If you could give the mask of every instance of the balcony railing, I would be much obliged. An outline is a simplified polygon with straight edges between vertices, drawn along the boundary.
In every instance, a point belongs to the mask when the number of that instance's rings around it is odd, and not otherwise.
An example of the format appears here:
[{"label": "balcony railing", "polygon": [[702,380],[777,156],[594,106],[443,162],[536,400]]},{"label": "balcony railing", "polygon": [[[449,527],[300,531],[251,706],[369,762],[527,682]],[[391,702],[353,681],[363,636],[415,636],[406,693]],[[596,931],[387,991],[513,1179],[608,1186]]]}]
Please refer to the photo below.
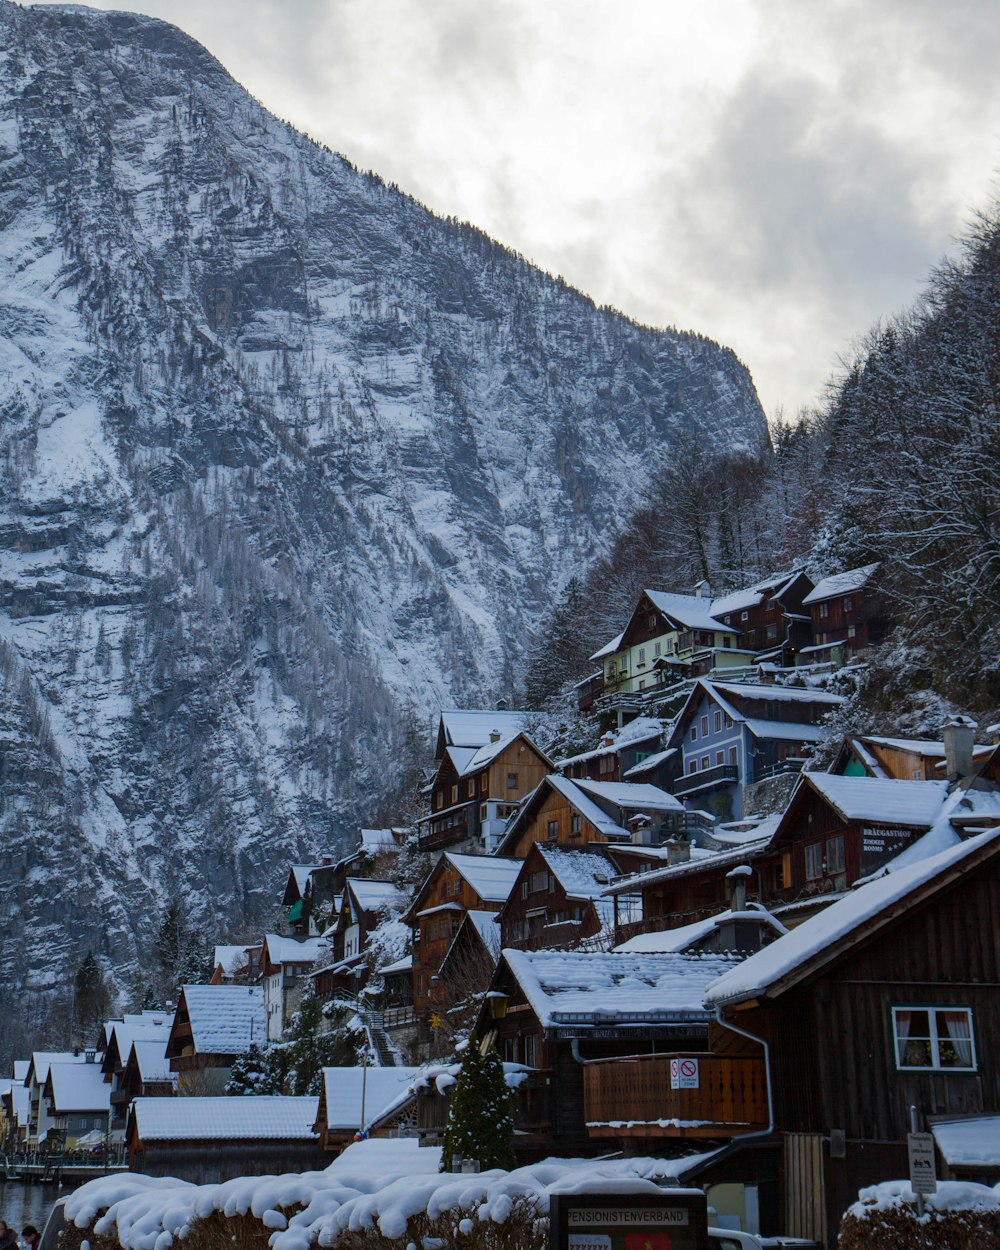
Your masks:
[{"label": "balcony railing", "polygon": [[[591,1137],[631,1138],[668,1137],[722,1138],[766,1128],[768,1121],[765,1064],[762,1056],[725,1056],[691,1052],[602,1060],[584,1065],[585,1119]],[[685,1063],[685,1074],[672,1079],[671,1060]],[[674,1089],[674,1084],[695,1079],[698,1085]]]},{"label": "balcony railing", "polygon": [[674,793],[677,797],[716,785],[736,783],[738,779],[738,766],[733,764],[723,764],[701,771],[686,774],[674,783]]}]

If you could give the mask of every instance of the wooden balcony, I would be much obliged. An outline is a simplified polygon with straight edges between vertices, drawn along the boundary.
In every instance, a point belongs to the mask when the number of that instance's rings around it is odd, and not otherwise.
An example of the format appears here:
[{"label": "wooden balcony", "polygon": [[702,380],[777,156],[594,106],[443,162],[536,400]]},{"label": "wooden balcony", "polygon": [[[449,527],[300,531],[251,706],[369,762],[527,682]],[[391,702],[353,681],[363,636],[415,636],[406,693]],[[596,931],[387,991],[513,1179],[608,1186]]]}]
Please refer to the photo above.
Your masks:
[{"label": "wooden balcony", "polygon": [[[718,1056],[713,1054],[689,1052],[603,1060],[584,1066],[584,1105],[588,1132],[592,1137],[629,1138],[724,1138],[767,1128],[768,1119],[765,1064],[762,1056]],[[696,1060],[698,1087],[672,1088],[671,1060]]]}]

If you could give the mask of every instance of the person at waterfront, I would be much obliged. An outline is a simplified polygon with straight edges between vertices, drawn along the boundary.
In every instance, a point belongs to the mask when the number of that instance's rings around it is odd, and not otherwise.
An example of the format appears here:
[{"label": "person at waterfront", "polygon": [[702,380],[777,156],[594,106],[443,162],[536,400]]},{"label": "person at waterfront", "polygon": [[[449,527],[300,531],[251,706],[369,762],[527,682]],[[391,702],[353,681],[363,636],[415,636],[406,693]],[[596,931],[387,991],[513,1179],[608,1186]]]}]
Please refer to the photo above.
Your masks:
[{"label": "person at waterfront", "polygon": [[5,1221],[0,1220],[0,1250],[16,1250],[17,1244],[17,1236],[15,1231],[9,1227]]},{"label": "person at waterfront", "polygon": [[33,1225],[29,1224],[24,1227],[22,1231],[22,1238],[24,1250],[37,1250],[40,1239],[40,1235],[38,1229]]}]

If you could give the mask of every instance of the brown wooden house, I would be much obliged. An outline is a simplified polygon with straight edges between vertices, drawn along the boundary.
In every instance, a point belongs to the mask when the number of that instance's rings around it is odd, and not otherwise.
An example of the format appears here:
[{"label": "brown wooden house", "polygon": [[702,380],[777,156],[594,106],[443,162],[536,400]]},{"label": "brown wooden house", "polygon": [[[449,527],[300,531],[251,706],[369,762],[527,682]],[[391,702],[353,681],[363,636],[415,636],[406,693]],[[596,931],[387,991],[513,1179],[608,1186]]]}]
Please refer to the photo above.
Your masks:
[{"label": "brown wooden house", "polygon": [[419,821],[419,849],[429,851],[445,849],[494,852],[507,821],[523,800],[553,768],[553,763],[522,730],[528,713],[503,711],[475,711],[446,711],[441,714],[437,743],[437,770],[429,791],[431,811]]},{"label": "brown wooden house", "polygon": [[879,589],[880,566],[877,562],[822,579],[802,601],[812,616],[813,643],[799,652],[800,663],[831,660],[845,663],[864,651],[868,646],[881,642],[888,632],[891,625],[888,607]]},{"label": "brown wooden house", "polygon": [[[531,1158],[558,1150],[584,1154],[604,1153],[617,1136],[617,1121],[627,1118],[620,1090],[595,1089],[585,1094],[585,1076],[593,1060],[656,1054],[699,1054],[707,1049],[709,1014],[701,1004],[706,985],[737,962],[732,955],[623,955],[604,953],[504,950],[476,1031],[506,1062],[519,1063],[533,1070],[529,1083],[546,1101],[541,1116],[536,1105],[532,1135],[514,1142]],[[646,1113],[651,1136],[663,1143],[678,1135],[669,1101]]]},{"label": "brown wooden house", "polygon": [[375,1137],[416,1136],[415,1104],[416,1098],[411,1088],[422,1069],[406,1066],[383,1067],[325,1067],[314,1127],[324,1151],[339,1154],[363,1132]]},{"label": "brown wooden house", "polygon": [[564,846],[558,844],[534,843],[529,849],[511,894],[498,914],[503,948],[540,949],[571,949],[605,932],[610,940],[613,930],[613,904],[603,896],[604,889],[620,870],[612,858],[611,848],[604,844]]},{"label": "brown wooden house", "polygon": [[506,857],[457,854],[449,851],[440,856],[403,918],[413,928],[413,1007],[418,1017],[423,1017],[435,1003],[433,980],[437,975],[466,914],[471,911],[496,913],[507,899],[521,867],[521,861]]},{"label": "brown wooden house", "polygon": [[523,858],[534,843],[545,842],[571,846],[598,843],[659,845],[687,828],[686,814],[679,800],[654,786],[625,782],[597,782],[581,779],[572,781],[558,774],[550,774],[533,792],[506,831],[499,848],[503,854]]},{"label": "brown wooden house", "polygon": [[748,587],[713,600],[711,613],[725,625],[740,629],[741,646],[750,653],[753,662],[768,661],[782,667],[793,666],[800,651],[813,642],[810,610],[803,600],[815,588],[812,581],[802,570],[792,570],[784,573],[773,575]]},{"label": "brown wooden house", "polygon": [[769,1127],[782,1148],[780,1231],[835,1243],[838,1220],[861,1186],[908,1176],[906,1142],[912,1105],[925,1124],[1000,1113],[1000,1066],[992,1045],[1000,1028],[1000,834],[994,829],[869,883],[811,919],[721,979],[709,990],[705,1004],[743,1032],[723,1034],[729,1052],[743,1053],[767,1064],[773,1116]]},{"label": "brown wooden house", "polygon": [[171,1071],[178,1074],[178,1085],[180,1093],[222,1093],[236,1056],[245,1052],[254,1043],[262,1047],[267,1044],[267,1021],[263,989],[258,986],[224,985],[184,985],[181,990],[165,1051]]},{"label": "brown wooden house", "polygon": [[604,781],[621,781],[629,770],[662,752],[664,729],[661,721],[650,717],[638,717],[617,730],[609,730],[603,734],[597,746],[589,750],[557,761],[556,767],[565,777]]}]

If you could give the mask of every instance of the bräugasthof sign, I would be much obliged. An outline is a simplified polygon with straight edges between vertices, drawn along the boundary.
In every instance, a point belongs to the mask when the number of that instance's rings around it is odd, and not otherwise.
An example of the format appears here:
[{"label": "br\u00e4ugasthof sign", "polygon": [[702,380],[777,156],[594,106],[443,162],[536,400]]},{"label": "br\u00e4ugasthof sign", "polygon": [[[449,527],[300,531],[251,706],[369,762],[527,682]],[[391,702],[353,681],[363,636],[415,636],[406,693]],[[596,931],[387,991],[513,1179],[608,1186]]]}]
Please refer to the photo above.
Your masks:
[{"label": "br\u00e4ugasthof sign", "polygon": [[567,1222],[570,1227],[601,1225],[611,1227],[618,1225],[646,1226],[672,1226],[687,1225],[689,1221],[689,1211],[681,1208],[610,1208],[606,1207],[578,1208],[570,1207]]}]

